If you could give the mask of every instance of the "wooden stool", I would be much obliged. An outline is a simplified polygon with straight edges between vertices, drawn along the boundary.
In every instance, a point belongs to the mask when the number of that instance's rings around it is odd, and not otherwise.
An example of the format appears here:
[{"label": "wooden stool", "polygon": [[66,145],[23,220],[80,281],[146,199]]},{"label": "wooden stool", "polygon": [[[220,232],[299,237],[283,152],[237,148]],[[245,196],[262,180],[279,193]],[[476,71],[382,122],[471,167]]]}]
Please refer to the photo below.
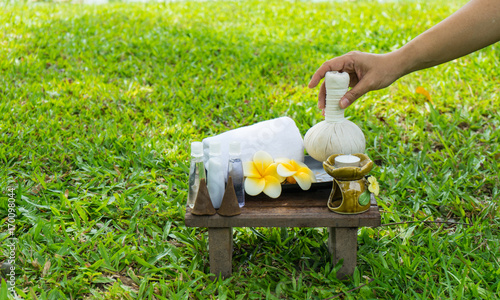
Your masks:
[{"label": "wooden stool", "polygon": [[344,260],[341,268],[337,273],[337,278],[344,278],[353,274],[357,257],[357,232],[359,227],[377,227],[382,223],[376,200],[372,198],[370,210],[364,213],[355,215],[341,215],[330,211],[326,206],[331,189],[331,187],[306,191],[296,190],[283,191],[279,199],[271,199],[263,194],[253,197],[247,195],[246,202],[241,214],[233,217],[223,217],[219,215],[207,216],[198,216],[190,214],[190,208],[186,208],[185,223],[187,227],[207,227],[209,234],[209,249],[210,271],[217,276],[228,277],[232,273],[233,227],[328,227],[329,231],[328,246],[330,252],[333,256],[334,266],[340,259]]}]

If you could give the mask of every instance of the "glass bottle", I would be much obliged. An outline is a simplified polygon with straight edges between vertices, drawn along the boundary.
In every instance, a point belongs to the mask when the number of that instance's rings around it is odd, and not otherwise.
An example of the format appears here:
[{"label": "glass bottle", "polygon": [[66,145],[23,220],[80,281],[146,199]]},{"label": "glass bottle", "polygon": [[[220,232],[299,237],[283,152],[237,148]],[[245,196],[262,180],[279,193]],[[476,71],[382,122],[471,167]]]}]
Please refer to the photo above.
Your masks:
[{"label": "glass bottle", "polygon": [[201,179],[206,179],[205,169],[203,161],[203,146],[202,142],[191,142],[191,157],[189,177],[189,184],[187,206],[193,209],[198,192],[200,184]]},{"label": "glass bottle", "polygon": [[211,142],[209,145],[209,160],[207,166],[207,182],[209,194],[213,205],[215,209],[221,208],[220,207],[225,190],[225,186],[224,173],[222,168],[221,153],[221,142]]},{"label": "glass bottle", "polygon": [[240,142],[231,142],[229,145],[229,154],[228,169],[227,178],[232,177],[233,184],[236,194],[239,206],[242,207],[245,205],[244,180],[243,168],[241,158],[241,147]]}]

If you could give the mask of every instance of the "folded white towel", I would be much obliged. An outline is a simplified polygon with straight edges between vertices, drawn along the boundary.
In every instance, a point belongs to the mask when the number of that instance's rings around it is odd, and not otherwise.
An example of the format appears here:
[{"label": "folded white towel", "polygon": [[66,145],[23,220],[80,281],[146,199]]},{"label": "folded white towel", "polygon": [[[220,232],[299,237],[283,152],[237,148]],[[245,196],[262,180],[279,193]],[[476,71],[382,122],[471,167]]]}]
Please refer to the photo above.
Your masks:
[{"label": "folded white towel", "polygon": [[252,160],[254,153],[260,150],[266,151],[275,159],[284,157],[302,162],[304,161],[304,148],[302,136],[294,121],[288,117],[281,117],[276,119],[260,122],[253,125],[243,127],[228,131],[221,134],[203,139],[204,157],[204,162],[207,166],[209,155],[209,144],[213,141],[217,141],[221,143],[221,158],[223,165],[223,169],[227,171],[227,164],[229,157],[229,143],[235,141],[241,142],[241,159],[243,162]]}]

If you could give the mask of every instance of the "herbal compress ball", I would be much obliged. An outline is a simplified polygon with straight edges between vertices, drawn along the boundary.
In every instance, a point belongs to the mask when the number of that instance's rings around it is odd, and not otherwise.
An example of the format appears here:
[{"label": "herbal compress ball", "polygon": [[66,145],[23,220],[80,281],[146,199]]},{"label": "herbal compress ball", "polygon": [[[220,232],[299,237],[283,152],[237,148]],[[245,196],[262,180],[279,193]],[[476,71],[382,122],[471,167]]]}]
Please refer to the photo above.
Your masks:
[{"label": "herbal compress ball", "polygon": [[331,154],[347,154],[364,153],[365,149],[365,138],[363,133],[358,126],[344,117],[344,109],[339,108],[339,99],[347,92],[349,84],[349,75],[346,73],[341,73],[333,71],[325,74],[326,97],[325,120],[317,124],[308,130],[304,138],[304,146],[308,153],[315,159],[322,162],[326,160]]}]

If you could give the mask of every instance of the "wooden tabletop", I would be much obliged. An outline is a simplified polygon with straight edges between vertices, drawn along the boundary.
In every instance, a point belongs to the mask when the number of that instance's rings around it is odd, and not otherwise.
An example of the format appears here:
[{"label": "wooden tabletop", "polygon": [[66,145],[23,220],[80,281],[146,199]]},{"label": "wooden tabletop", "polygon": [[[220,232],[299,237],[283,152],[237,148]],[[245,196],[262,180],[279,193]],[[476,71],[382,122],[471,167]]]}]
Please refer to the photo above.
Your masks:
[{"label": "wooden tabletop", "polygon": [[372,204],[369,210],[364,213],[353,215],[343,215],[332,212],[327,208],[327,203],[331,188],[330,186],[307,191],[292,189],[284,190],[279,198],[275,199],[270,198],[263,193],[254,197],[246,195],[246,202],[240,215],[229,217],[224,217],[217,214],[212,216],[200,216],[192,215],[189,206],[186,211],[185,222],[186,226],[191,227],[375,227],[380,225],[381,218],[376,201],[372,197]]}]

